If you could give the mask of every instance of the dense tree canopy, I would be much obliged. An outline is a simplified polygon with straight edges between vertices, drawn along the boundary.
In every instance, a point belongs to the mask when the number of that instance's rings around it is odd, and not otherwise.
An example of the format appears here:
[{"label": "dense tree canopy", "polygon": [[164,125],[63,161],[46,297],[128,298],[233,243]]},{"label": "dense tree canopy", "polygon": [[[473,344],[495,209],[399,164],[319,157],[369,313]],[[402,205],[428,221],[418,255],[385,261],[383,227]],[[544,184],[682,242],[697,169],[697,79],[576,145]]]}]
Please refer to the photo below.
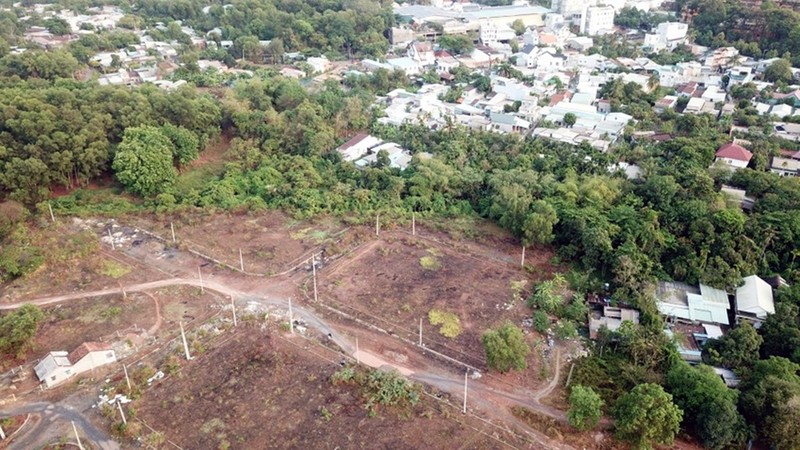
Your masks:
[{"label": "dense tree canopy", "polygon": [[512,369],[522,370],[527,367],[526,358],[530,351],[528,346],[520,329],[509,322],[508,322],[501,327],[495,330],[490,330],[484,333],[482,337],[482,341],[486,352],[487,365],[492,368],[501,372],[506,372]]},{"label": "dense tree canopy", "polygon": [[151,196],[165,191],[176,179],[177,173],[173,165],[174,146],[168,137],[158,128],[145,126],[146,127],[133,127],[125,130],[122,141],[119,145],[115,154],[112,167],[118,180],[131,192],[144,196]]},{"label": "dense tree canopy", "polygon": [[645,450],[653,448],[653,444],[670,445],[678,431],[683,415],[681,409],[672,402],[672,395],[665,392],[661,386],[654,384],[647,383],[636,386],[633,390],[619,398],[613,409],[616,433],[619,438],[633,443],[637,449]]}]

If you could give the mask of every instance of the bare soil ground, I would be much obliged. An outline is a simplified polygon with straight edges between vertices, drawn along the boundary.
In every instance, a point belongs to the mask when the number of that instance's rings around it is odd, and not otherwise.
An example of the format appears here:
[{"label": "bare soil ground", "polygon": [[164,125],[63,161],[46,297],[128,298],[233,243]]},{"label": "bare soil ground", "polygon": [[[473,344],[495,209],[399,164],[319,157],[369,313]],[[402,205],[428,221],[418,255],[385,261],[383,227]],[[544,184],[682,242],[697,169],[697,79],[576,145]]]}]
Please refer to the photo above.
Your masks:
[{"label": "bare soil ground", "polygon": [[102,246],[95,231],[78,224],[83,221],[64,219],[55,223],[30,229],[31,242],[43,249],[44,262],[37,270],[22,279],[0,285],[0,303],[12,303],[22,301],[27,298],[99,289],[144,281],[153,277],[154,272],[129,260],[121,259],[110,252],[110,247]]},{"label": "bare soil ground", "polygon": [[187,213],[181,216],[140,218],[135,221],[137,225],[171,241],[171,233],[170,222],[174,225],[177,239],[180,245],[200,252],[236,268],[240,268],[239,252],[241,248],[245,271],[250,273],[272,275],[289,269],[309,259],[316,248],[330,245],[347,227],[334,219],[320,219],[310,222],[298,222],[278,211],[270,211],[256,214],[232,213],[207,215],[196,212]]},{"label": "bare soil ground", "polygon": [[[423,341],[425,345],[478,368],[485,369],[485,357],[480,339],[483,332],[508,320],[519,326],[531,313],[523,300],[537,279],[554,271],[549,262],[551,253],[529,251],[525,270],[509,261],[515,260],[514,248],[503,244],[502,238],[493,237],[488,245],[454,240],[442,233],[426,233],[426,238],[411,236],[400,231],[381,232],[381,239],[363,244],[346,257],[321,270],[318,279],[320,299],[414,342],[418,340],[419,320],[423,319]],[[457,315],[462,331],[454,339],[443,336],[438,326],[431,324],[428,315],[432,309]],[[505,381],[535,388],[542,381],[534,369],[521,374],[510,374],[502,376]],[[536,367],[541,352],[533,351],[529,366]],[[533,331],[527,336],[533,348],[537,344],[537,335]]]},{"label": "bare soil ground", "polygon": [[282,337],[278,333],[251,328],[246,332],[237,332],[235,337],[183,367],[180,375],[170,377],[149,389],[135,405],[140,418],[163,433],[165,438],[184,448],[337,448],[448,449],[452,448],[477,449],[502,448],[503,444],[486,434],[496,433],[500,440],[514,437],[484,429],[486,425],[424,395],[421,403],[412,408],[379,407],[376,417],[369,417],[359,386],[332,383],[330,377],[341,368],[335,355],[298,337]]}]

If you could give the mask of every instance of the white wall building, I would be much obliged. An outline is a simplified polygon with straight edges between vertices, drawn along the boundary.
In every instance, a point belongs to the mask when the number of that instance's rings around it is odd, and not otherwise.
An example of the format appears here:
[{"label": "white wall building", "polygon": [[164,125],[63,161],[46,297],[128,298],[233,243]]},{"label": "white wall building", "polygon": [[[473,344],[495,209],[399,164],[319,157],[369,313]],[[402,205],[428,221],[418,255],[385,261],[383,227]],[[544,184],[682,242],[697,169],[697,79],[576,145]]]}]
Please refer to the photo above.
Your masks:
[{"label": "white wall building", "polygon": [[76,375],[116,361],[115,353],[109,344],[94,342],[86,342],[70,353],[63,351],[52,351],[36,365],[34,369],[38,379],[48,387],[58,384]]},{"label": "white wall building", "polygon": [[655,52],[666,50],[673,50],[678,46],[684,43],[688,30],[688,24],[677,22],[666,22],[658,25],[654,34],[645,34],[644,47],[649,47]]},{"label": "white wall building", "polygon": [[486,45],[491,45],[496,44],[499,42],[506,42],[516,38],[516,33],[509,26],[504,24],[500,25],[487,21],[483,21],[480,23],[479,38],[482,43]]},{"label": "white wall building", "polygon": [[588,6],[584,12],[580,30],[583,33],[591,36],[613,32],[614,26],[614,21],[615,11],[613,7],[607,6]]}]

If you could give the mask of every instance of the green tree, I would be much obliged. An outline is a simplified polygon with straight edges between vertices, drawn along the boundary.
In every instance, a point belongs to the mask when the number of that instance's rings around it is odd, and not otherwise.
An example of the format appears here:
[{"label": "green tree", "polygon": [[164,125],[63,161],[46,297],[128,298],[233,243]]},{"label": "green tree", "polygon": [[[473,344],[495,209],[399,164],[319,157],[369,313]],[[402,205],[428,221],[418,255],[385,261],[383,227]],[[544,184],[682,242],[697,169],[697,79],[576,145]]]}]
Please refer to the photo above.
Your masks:
[{"label": "green tree", "polygon": [[621,396],[617,401],[612,411],[615,422],[616,434],[618,438],[633,443],[637,449],[644,450],[652,449],[654,444],[665,445],[671,445],[679,429],[683,414],[680,408],[673,403],[671,395],[664,391],[661,386],[650,383],[645,383],[638,385],[629,392]]},{"label": "green tree", "polygon": [[54,35],[61,36],[69,34],[71,32],[71,28],[69,24],[63,19],[59,17],[52,17],[45,20],[44,24],[48,31]]},{"label": "green tree", "polygon": [[384,149],[378,151],[376,158],[376,167],[381,168],[385,168],[390,167],[391,163],[389,156],[388,151]]},{"label": "green tree", "polygon": [[548,244],[554,239],[553,231],[554,227],[558,222],[558,217],[555,209],[546,200],[538,200],[533,203],[531,208],[532,212],[526,216],[522,226],[523,245],[527,246],[533,244]]},{"label": "green tree", "polygon": [[764,76],[765,80],[772,82],[788,82],[792,80],[791,64],[786,59],[779,59],[772,63],[765,69]]},{"label": "green tree", "polygon": [[495,330],[490,330],[484,333],[482,337],[482,342],[486,353],[487,363],[489,367],[504,373],[512,369],[521,370],[525,369],[527,366],[526,358],[530,352],[530,348],[525,341],[524,336],[521,330],[510,322],[506,322],[503,326]]},{"label": "green tree", "polygon": [[772,436],[773,431],[789,430],[793,429],[796,437],[797,422],[793,422],[795,416],[794,405],[783,406],[793,399],[800,397],[800,377],[798,373],[800,366],[784,358],[774,357],[756,362],[750,374],[740,383],[739,388],[741,392],[739,404],[741,411],[755,427],[761,437],[771,443],[775,444],[779,441],[784,441],[785,434]]},{"label": "green tree", "polygon": [[667,373],[666,384],[673,396],[675,402],[684,412],[684,423],[703,443],[706,448],[717,450],[743,443],[747,438],[747,429],[744,419],[737,410],[737,391],[728,388],[719,376],[708,366],[703,365],[692,367],[683,362],[679,362]]},{"label": "green tree", "polygon": [[0,318],[0,352],[7,355],[18,357],[22,356],[35,336],[38,329],[39,325],[44,318],[44,314],[39,307],[31,304],[26,304],[20,308],[1,317]]},{"label": "green tree", "polygon": [[564,124],[568,127],[570,127],[574,126],[577,120],[576,114],[572,113],[566,113],[563,118],[563,120]]},{"label": "green tree", "polygon": [[464,34],[452,35],[445,34],[438,39],[438,42],[441,48],[451,53],[451,54],[460,55],[470,53],[474,48],[473,37]]},{"label": "green tree", "polygon": [[180,168],[199,157],[199,140],[195,134],[185,128],[175,126],[171,124],[167,124],[161,127],[161,131],[172,143],[173,157],[174,163]]},{"label": "green tree", "polygon": [[750,367],[758,360],[760,347],[763,342],[763,339],[749,322],[744,321],[721,338],[708,340],[702,350],[703,358],[708,364],[730,368],[736,370],[741,370]]},{"label": "green tree", "polygon": [[602,416],[602,407],[604,403],[602,399],[593,389],[580,385],[576,385],[572,387],[569,399],[570,406],[567,415],[570,425],[582,431],[590,430],[596,426]]},{"label": "green tree", "polygon": [[524,34],[527,28],[522,20],[518,19],[516,19],[513,23],[512,21],[511,27],[514,31],[517,36]]},{"label": "green tree", "polygon": [[160,129],[149,126],[129,128],[125,130],[122,141],[118,147],[113,162],[112,167],[118,180],[131,192],[143,196],[151,196],[163,192],[173,184],[177,177],[177,173],[173,165],[173,145],[169,138],[162,133]]}]

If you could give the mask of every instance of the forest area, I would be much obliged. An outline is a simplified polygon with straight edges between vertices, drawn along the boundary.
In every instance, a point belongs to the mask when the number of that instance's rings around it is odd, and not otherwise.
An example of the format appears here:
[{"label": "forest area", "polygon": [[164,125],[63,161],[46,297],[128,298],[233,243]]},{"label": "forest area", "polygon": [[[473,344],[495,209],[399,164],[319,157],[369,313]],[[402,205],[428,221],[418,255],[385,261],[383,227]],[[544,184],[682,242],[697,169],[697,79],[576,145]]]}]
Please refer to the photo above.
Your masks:
[{"label": "forest area", "polygon": [[[19,17],[4,10],[0,18],[0,282],[21,278],[41,265],[40,251],[28,238],[26,227],[50,205],[59,215],[115,215],[195,209],[244,211],[255,214],[266,209],[281,209],[300,219],[327,214],[364,220],[379,213],[384,220],[402,222],[412,217],[489,219],[515,235],[523,246],[553,246],[559,260],[570,265],[572,287],[582,294],[607,291],[615,304],[630,305],[642,312],[642,324],[603,335],[576,367],[575,379],[601,396],[606,412],[623,415],[627,405],[668,392],[683,414],[669,416],[708,448],[723,449],[755,438],[781,449],[797,449],[796,428],[800,414],[800,180],[767,172],[767,160],[781,148],[799,150],[797,144],[775,139],[745,107],[729,120],[652,111],[657,93],[645,94],[638,85],[616,82],[605,85],[600,95],[638,120],[635,130],[656,130],[674,136],[666,142],[636,141],[629,133],[611,152],[451,126],[435,131],[413,123],[394,128],[376,123],[382,112],[374,99],[399,86],[413,91],[419,85],[401,73],[382,70],[310,88],[269,68],[259,68],[252,78],[231,80],[201,89],[191,83],[169,93],[148,84],[137,88],[103,86],[76,78],[93,52],[129,46],[131,37],[124,30],[81,38],[63,50],[11,54],[8,47],[20,41]],[[201,0],[143,0],[128,8],[130,27],[181,20],[204,32],[220,28],[218,39],[235,41],[229,57],[239,59],[254,40],[273,40],[275,53],[297,51],[340,58],[382,56],[389,47],[383,31],[393,23],[389,2],[328,0],[232,0],[233,12]],[[704,349],[705,362],[732,369],[743,379],[738,389],[729,389],[706,366],[690,367],[680,359],[655,306],[655,281],[674,280],[732,290],[751,274],[781,276],[792,286],[776,289],[776,311],[759,330],[742,325]],[[333,149],[360,131],[367,131],[432,159],[415,158],[403,172],[380,163],[359,171]],[[696,0],[686,6],[700,11],[693,24],[699,44],[744,43],[752,48],[752,37],[731,24],[743,21],[741,10],[727,2]],[[796,12],[762,9],[764,43],[752,54],[800,57],[800,21]],[[751,147],[755,157],[750,169],[733,172],[712,167],[717,148],[729,141],[731,124],[752,122]],[[222,133],[233,138],[221,172],[189,187],[176,184],[180,175]],[[756,200],[753,210],[746,213],[719,190],[723,184],[743,189]],[[633,181],[612,167],[621,161],[642,167],[642,177]],[[95,181],[114,178],[113,189],[87,189]],[[61,4],[80,10],[96,2],[63,0]],[[620,436],[634,442],[642,429],[621,430]],[[185,48],[185,54],[200,54],[199,49]],[[53,190],[68,192],[54,199]]]}]

